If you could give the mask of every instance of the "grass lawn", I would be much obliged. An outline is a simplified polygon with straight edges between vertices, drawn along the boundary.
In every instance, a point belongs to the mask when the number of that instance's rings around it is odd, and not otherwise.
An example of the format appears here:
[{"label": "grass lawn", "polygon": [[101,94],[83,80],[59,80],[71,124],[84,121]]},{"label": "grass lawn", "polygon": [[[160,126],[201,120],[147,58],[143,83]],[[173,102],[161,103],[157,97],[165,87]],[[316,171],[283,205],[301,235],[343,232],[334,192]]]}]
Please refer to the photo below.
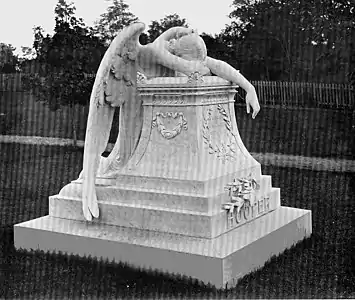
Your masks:
[{"label": "grass lawn", "polygon": [[[314,109],[276,108],[263,107],[256,119],[252,120],[250,115],[246,114],[245,106],[237,104],[236,109],[237,122],[242,139],[250,152],[273,153],[308,156],[353,159],[353,147],[355,140],[355,114],[351,111],[315,108]],[[4,93],[0,102],[0,118],[0,134],[21,135],[29,136],[33,135],[64,138],[72,138],[68,108],[64,108],[55,112],[51,112],[42,103],[38,103],[24,93]],[[79,107],[75,109],[78,139],[84,140],[85,135],[88,107]],[[118,130],[118,113],[116,113],[110,139],[111,143],[116,141]]]},{"label": "grass lawn", "polygon": [[15,251],[13,245],[13,224],[46,215],[48,211],[48,196],[58,193],[63,186],[77,177],[81,169],[82,151],[67,147],[38,146],[11,144],[0,144],[1,157],[0,164],[0,260],[0,298],[64,299],[119,298],[125,297],[140,298],[154,298],[183,297],[195,299],[218,298],[355,298],[354,284],[355,278],[352,268],[355,264],[352,219],[354,208],[353,174],[346,174],[323,172],[286,168],[264,167],[263,173],[273,175],[273,186],[281,188],[282,204],[312,210],[313,228],[314,233],[311,238],[300,243],[280,256],[272,259],[264,268],[243,278],[236,287],[227,291],[220,291],[187,278],[133,269],[126,265],[99,261],[94,259],[39,252]]},{"label": "grass lawn", "polygon": [[266,107],[262,108],[255,120],[246,114],[245,106],[236,106],[236,117],[238,126],[242,139],[249,151],[259,153],[275,153],[313,157],[353,159],[354,152],[355,132],[355,114],[351,111],[337,110],[317,108],[312,109],[282,108],[276,108]]}]

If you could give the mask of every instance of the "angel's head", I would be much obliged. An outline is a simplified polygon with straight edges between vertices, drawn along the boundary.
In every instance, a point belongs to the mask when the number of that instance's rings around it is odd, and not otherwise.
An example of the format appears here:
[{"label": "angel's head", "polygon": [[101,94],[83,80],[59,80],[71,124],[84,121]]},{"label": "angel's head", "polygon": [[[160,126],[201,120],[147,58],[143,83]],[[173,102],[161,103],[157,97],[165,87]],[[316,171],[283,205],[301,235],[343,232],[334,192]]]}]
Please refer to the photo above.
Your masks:
[{"label": "angel's head", "polygon": [[168,50],[173,54],[186,60],[193,61],[204,61],[207,56],[207,51],[205,43],[203,39],[196,33],[190,33],[192,34],[185,35],[177,39],[173,39],[169,41]]}]

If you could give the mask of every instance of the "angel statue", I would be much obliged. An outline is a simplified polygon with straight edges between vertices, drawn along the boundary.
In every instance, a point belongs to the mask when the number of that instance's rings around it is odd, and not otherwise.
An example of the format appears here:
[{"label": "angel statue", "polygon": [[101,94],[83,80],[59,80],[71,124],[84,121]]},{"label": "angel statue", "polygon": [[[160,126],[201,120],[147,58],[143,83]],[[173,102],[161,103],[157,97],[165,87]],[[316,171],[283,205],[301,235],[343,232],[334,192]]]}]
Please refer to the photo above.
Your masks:
[{"label": "angel statue", "polygon": [[[79,177],[82,181],[82,206],[84,217],[89,221],[99,216],[99,211],[95,187],[96,176],[103,176],[108,177],[116,170],[125,165],[137,146],[141,132],[143,121],[143,111],[142,100],[137,94],[137,74],[146,78],[184,76],[189,76],[197,72],[201,75],[215,75],[234,83],[246,90],[247,94],[246,98],[247,114],[253,109],[252,115],[254,119],[260,109],[254,86],[236,70],[227,63],[207,56],[207,50],[203,40],[193,29],[182,27],[173,27],[162,34],[152,43],[145,45],[139,44],[139,36],[145,29],[145,25],[141,23],[134,23],[122,30],[114,39],[105,54],[98,69],[90,99],[90,105],[86,133],[83,164],[83,169]],[[118,138],[112,151],[107,158],[100,156],[105,150],[108,142],[114,114],[116,107],[120,107],[119,130]]]}]

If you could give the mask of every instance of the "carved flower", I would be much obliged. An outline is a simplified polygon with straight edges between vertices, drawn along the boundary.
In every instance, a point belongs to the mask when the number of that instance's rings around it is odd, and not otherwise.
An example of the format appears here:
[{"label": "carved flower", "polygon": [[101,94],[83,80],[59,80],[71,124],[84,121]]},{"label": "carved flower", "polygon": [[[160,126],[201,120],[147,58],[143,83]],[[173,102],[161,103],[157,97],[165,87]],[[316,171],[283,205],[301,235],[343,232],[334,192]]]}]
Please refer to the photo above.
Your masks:
[{"label": "carved flower", "polygon": [[231,210],[230,205],[235,206],[236,206],[238,210],[237,213],[244,206],[246,202],[249,202],[251,206],[252,205],[253,197],[252,198],[252,193],[254,190],[258,190],[260,187],[258,183],[257,183],[255,179],[251,178],[250,174],[248,178],[234,179],[232,183],[228,185],[227,185],[226,189],[227,191],[228,189],[231,200],[231,202],[226,204],[229,208],[226,208],[225,204],[222,208],[226,209]]},{"label": "carved flower", "polygon": [[146,77],[143,73],[137,72],[137,82],[141,83],[142,84],[146,83],[147,78]]},{"label": "carved flower", "polygon": [[192,73],[188,76],[188,81],[186,82],[191,83],[203,83],[204,81],[203,75],[200,72],[196,71]]}]

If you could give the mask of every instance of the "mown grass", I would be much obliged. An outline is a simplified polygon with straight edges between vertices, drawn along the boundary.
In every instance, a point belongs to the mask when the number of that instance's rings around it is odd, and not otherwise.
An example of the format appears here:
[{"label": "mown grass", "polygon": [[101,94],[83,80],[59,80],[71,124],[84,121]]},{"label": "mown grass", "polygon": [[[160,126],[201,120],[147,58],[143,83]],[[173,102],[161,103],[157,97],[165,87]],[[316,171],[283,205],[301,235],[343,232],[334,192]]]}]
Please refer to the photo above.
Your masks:
[{"label": "mown grass", "polygon": [[277,153],[289,155],[298,155],[312,157],[316,157],[354,159],[355,126],[355,115],[352,111],[324,109],[320,108],[307,109],[297,108],[263,107],[254,121],[251,116],[246,114],[244,106],[237,105],[236,109],[236,115],[238,127],[243,141],[249,151],[260,153]]},{"label": "mown grass", "polygon": [[212,298],[353,298],[355,278],[353,268],[355,262],[353,254],[355,250],[352,223],[354,211],[354,175],[287,168],[263,167],[263,173],[272,175],[274,187],[281,187],[282,205],[312,210],[313,234],[311,238],[300,243],[280,256],[272,259],[264,268],[243,278],[235,288],[226,291],[218,290],[189,278],[173,275],[162,274],[152,270],[148,271],[135,269],[123,264],[101,261],[91,258],[82,258],[55,253],[16,251],[13,246],[13,224],[46,215],[48,211],[48,196],[55,194],[67,183],[76,178],[80,172],[82,160],[82,150],[68,147],[38,146],[11,144],[0,144],[1,153],[0,170],[0,297],[7,299],[17,298],[28,299],[75,299],[158,298],[162,299],[177,298],[205,299]]},{"label": "mown grass", "polygon": [[[236,115],[238,126],[242,139],[249,151],[253,152],[268,153],[336,158],[353,159],[355,138],[355,115],[353,111],[318,108],[307,109],[299,108],[263,107],[256,119],[252,120],[251,116],[246,114],[245,106],[239,98],[236,108]],[[72,138],[72,132],[68,107],[64,108],[55,112],[51,112],[41,103],[36,102],[30,97],[23,93],[4,93],[0,102],[0,113],[5,114],[0,117],[0,134],[53,137],[64,138]],[[79,140],[84,140],[88,111],[88,107],[76,107],[75,112],[75,117]],[[110,142],[115,142],[118,132],[118,114],[116,112],[110,138]]]}]

